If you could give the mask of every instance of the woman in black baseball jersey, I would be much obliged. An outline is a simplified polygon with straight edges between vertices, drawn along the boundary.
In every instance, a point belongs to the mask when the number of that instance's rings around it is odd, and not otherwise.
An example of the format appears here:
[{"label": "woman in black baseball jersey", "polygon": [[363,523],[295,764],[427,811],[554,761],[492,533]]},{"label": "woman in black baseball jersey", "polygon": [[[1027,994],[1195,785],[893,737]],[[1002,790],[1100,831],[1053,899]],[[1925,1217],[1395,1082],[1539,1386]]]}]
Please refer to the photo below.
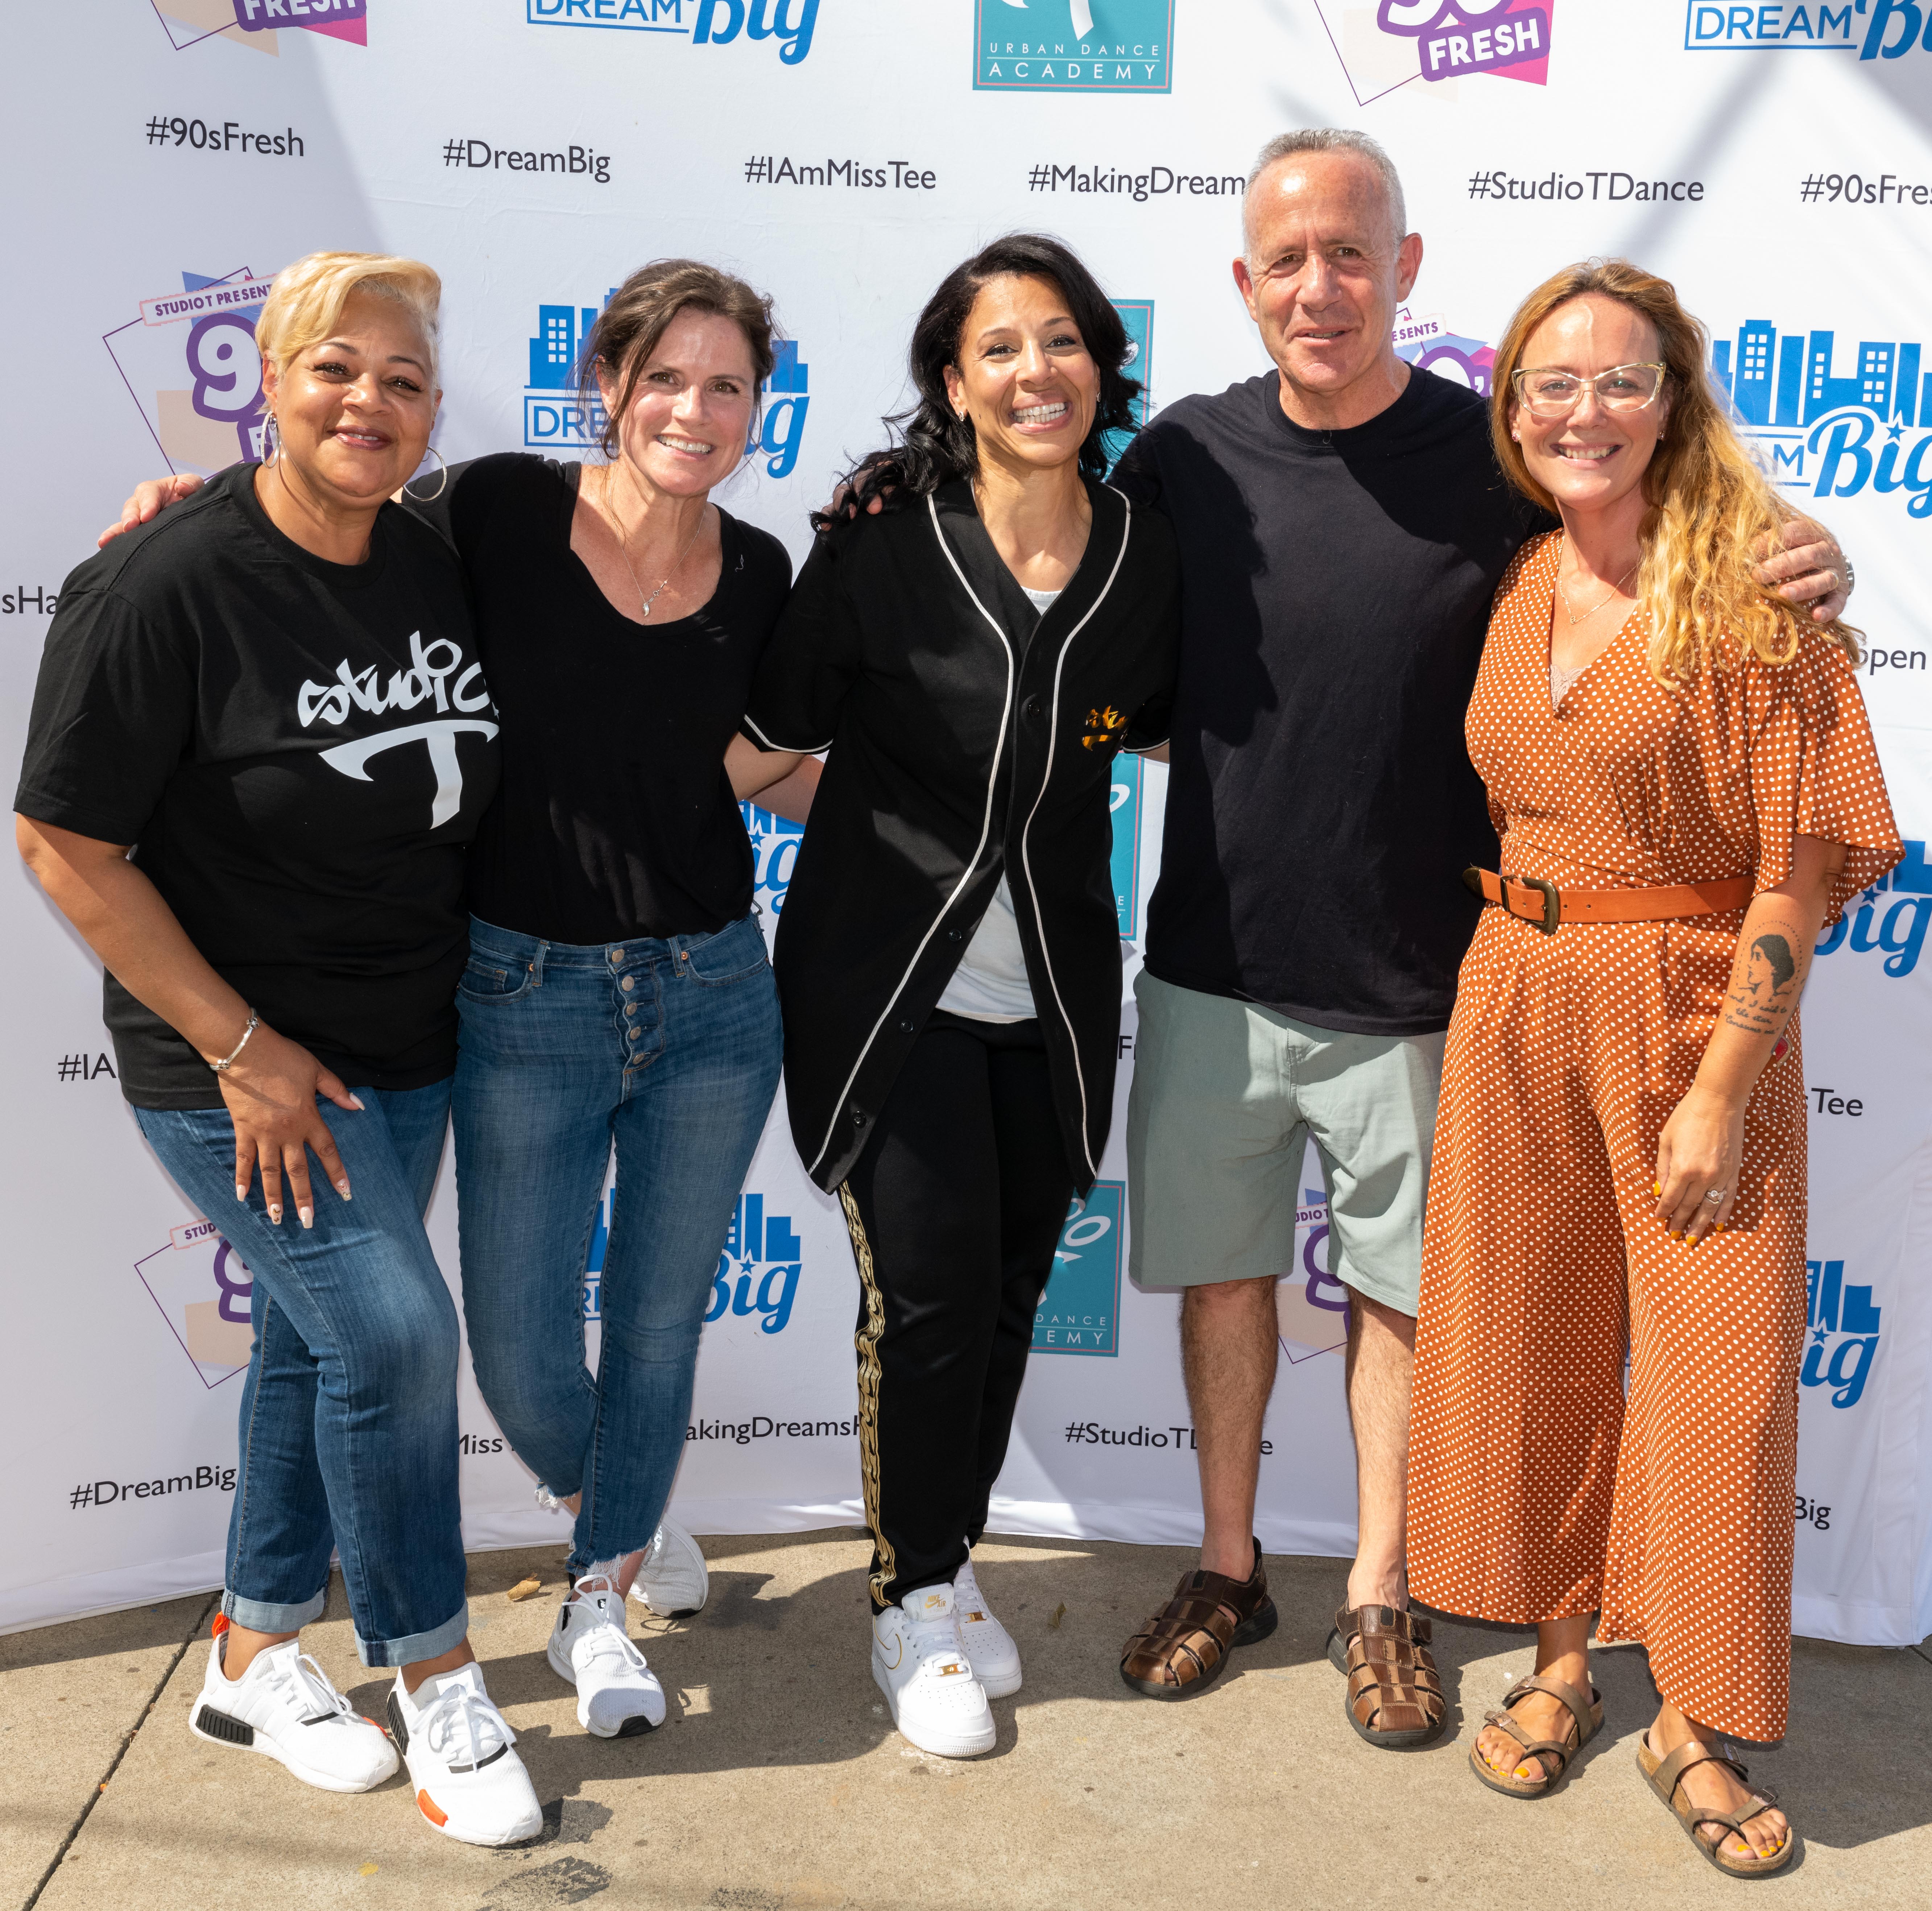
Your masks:
[{"label": "woman in black baseball jersey", "polygon": [[873,1537],[874,1672],[903,1734],[927,1751],[958,1757],[990,1750],[995,1732],[987,1700],[1019,1688],[1019,1656],[975,1585],[970,1557],[1006,1448],[1037,1305],[1071,1201],[1091,1188],[1110,1121],[1122,976],[1109,857],[1111,758],[1162,742],[1178,619],[1178,560],[1170,530],[1103,484],[1105,433],[1132,425],[1128,341],[1118,314],[1078,259],[1054,240],[1020,235],[998,241],[948,275],[916,322],[910,368],[919,398],[896,448],[866,462],[853,482],[854,517],[818,520],[820,535],[756,676],[745,728],[782,776],[805,754],[829,750],[776,942],[790,1120],[807,1172],[844,1205],[862,1286],[857,1336],[864,1496]]}]

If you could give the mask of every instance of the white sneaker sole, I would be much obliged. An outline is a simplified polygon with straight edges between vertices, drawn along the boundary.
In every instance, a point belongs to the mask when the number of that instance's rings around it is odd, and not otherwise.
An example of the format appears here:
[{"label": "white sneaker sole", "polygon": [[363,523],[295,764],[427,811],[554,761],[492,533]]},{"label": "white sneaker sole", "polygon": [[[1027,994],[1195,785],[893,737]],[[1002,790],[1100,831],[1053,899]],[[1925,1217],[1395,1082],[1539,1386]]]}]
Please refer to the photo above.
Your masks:
[{"label": "white sneaker sole", "polygon": [[996,1678],[989,1678],[980,1673],[976,1666],[974,1672],[989,1700],[1008,1697],[1021,1689],[1023,1683],[1023,1669],[1017,1669],[1011,1673]]},{"label": "white sneaker sole", "polygon": [[917,1737],[902,1723],[898,1694],[875,1654],[872,1655],[872,1665],[874,1679],[886,1697],[895,1727],[914,1746],[934,1756],[961,1759],[977,1756],[992,1750],[996,1742],[996,1730],[990,1720],[982,1731],[953,1734],[930,1733]]},{"label": "white sneaker sole", "polygon": [[188,1721],[190,1734],[205,1742],[226,1749],[254,1751],[281,1763],[291,1775],[312,1787],[340,1794],[355,1794],[374,1790],[394,1776],[402,1764],[392,1748],[389,1769],[363,1782],[352,1781],[293,1760],[262,1730],[213,1706],[204,1693],[197,1696],[190,1708]]},{"label": "white sneaker sole", "polygon": [[[544,1828],[540,1807],[531,1822],[509,1827],[496,1834],[484,1834],[459,1828],[432,1797],[405,1750],[402,1754],[418,1814],[430,1828],[456,1841],[487,1848],[496,1848],[523,1844],[538,1836]],[[406,1736],[399,1719],[399,1708],[392,1693],[388,1702],[393,1737]]]},{"label": "white sneaker sole", "polygon": [[[585,1718],[580,1702],[578,1713],[579,1724],[592,1735],[607,1738],[622,1738],[641,1736],[656,1729],[654,1723],[641,1713],[627,1718],[614,1732],[601,1732]],[[573,1666],[556,1652],[554,1644],[547,1649],[547,1658],[553,1670],[574,1690],[578,1684]]]}]

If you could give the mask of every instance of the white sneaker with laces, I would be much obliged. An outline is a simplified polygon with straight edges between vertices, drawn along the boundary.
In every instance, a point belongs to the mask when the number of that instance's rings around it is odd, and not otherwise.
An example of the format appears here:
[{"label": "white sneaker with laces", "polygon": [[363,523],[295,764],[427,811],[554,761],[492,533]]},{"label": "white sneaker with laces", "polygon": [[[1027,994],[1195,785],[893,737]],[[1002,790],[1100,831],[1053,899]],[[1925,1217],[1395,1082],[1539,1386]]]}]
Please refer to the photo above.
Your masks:
[{"label": "white sneaker with laces", "polygon": [[552,1669],[578,1690],[578,1721],[595,1736],[607,1738],[628,1737],[650,1731],[663,1722],[668,1708],[661,1684],[626,1632],[625,1603],[608,1578],[583,1578],[560,1608],[548,1644],[548,1655]]},{"label": "white sneaker with laces", "polygon": [[631,1596],[659,1617],[686,1617],[701,1610],[708,1600],[708,1568],[698,1541],[682,1528],[665,1519],[657,1528],[629,1592]]},{"label": "white sneaker with laces", "polygon": [[379,1725],[357,1712],[294,1639],[259,1652],[238,1678],[230,1681],[223,1669],[223,1635],[218,1634],[212,1642],[202,1688],[190,1708],[190,1732],[207,1742],[260,1752],[280,1762],[297,1778],[317,1788],[342,1793],[368,1791],[390,1778],[399,1766],[395,1750]]},{"label": "white sneaker with laces", "polygon": [[986,1696],[961,1640],[953,1586],[944,1583],[919,1589],[873,1618],[872,1676],[886,1698],[896,1727],[914,1746],[937,1756],[964,1759],[992,1750],[996,1732]]},{"label": "white sneaker with laces", "polygon": [[1007,1696],[1021,1689],[1023,1670],[1017,1645],[1003,1624],[993,1616],[978,1586],[970,1556],[958,1570],[952,1584],[960,1635],[974,1672],[989,1699]]},{"label": "white sneaker with laces", "polygon": [[542,1811],[526,1769],[514,1750],[514,1734],[486,1693],[481,1667],[472,1664],[424,1679],[413,1695],[406,1691],[399,1672],[387,1706],[392,1729],[406,1760],[418,1810],[429,1822],[445,1834],[466,1843],[494,1847],[532,1838],[542,1827]]}]

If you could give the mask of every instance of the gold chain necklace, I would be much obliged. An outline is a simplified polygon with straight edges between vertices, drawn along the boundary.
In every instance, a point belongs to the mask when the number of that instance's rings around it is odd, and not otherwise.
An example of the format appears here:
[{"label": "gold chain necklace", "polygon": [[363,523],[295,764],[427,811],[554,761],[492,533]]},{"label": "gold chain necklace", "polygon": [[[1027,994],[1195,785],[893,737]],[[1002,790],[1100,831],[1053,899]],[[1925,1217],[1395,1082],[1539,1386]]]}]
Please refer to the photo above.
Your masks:
[{"label": "gold chain necklace", "polygon": [[1620,593],[1623,585],[1640,566],[1642,560],[1640,556],[1612,586],[1606,596],[1580,616],[1575,611],[1567,589],[1563,584],[1559,564],[1558,590],[1564,602],[1570,626],[1573,628],[1613,602]]},{"label": "gold chain necklace", "polygon": [[628,533],[614,509],[610,514],[616,527],[620,554],[640,599],[640,620],[648,621],[654,603],[668,586],[688,556],[704,528],[705,511],[701,506],[696,525],[670,569],[647,597],[644,592],[628,554],[627,544]]}]

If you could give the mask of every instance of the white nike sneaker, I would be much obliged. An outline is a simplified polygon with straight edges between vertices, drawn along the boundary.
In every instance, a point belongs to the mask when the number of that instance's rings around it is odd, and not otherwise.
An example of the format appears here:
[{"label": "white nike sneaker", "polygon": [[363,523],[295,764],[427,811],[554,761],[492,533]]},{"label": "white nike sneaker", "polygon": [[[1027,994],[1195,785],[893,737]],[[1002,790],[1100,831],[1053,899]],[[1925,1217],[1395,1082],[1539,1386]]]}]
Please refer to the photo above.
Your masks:
[{"label": "white nike sneaker", "polygon": [[666,1519],[657,1528],[632,1586],[629,1594],[658,1617],[686,1617],[701,1610],[708,1600],[708,1568],[697,1540],[680,1527]]},{"label": "white nike sneaker", "polygon": [[1005,1628],[992,1613],[977,1584],[970,1557],[958,1570],[952,1584],[960,1635],[973,1671],[989,1699],[1007,1696],[1021,1689],[1023,1670],[1017,1645]]},{"label": "white nike sneaker", "polygon": [[650,1731],[663,1722],[668,1708],[661,1684],[626,1632],[625,1604],[608,1579],[582,1580],[559,1610],[548,1647],[548,1662],[560,1676],[577,1688],[578,1721],[595,1736],[607,1738],[629,1737]]},{"label": "white nike sneaker", "polygon": [[379,1725],[357,1712],[294,1639],[259,1652],[239,1678],[231,1682],[223,1669],[223,1636],[218,1634],[212,1642],[202,1686],[190,1709],[190,1732],[206,1742],[262,1753],[280,1762],[298,1779],[320,1789],[339,1792],[367,1792],[391,1777],[399,1768],[396,1750]]},{"label": "white nike sneaker", "polygon": [[534,1836],[542,1827],[542,1811],[526,1769],[512,1748],[516,1736],[488,1695],[480,1666],[472,1664],[424,1679],[413,1696],[406,1690],[400,1672],[387,1704],[391,1727],[407,1763],[418,1807],[426,1820],[445,1834],[466,1843],[493,1846],[514,1844]]},{"label": "white nike sneaker", "polygon": [[901,1604],[888,1607],[873,1618],[872,1676],[886,1698],[896,1726],[913,1745],[937,1756],[964,1759],[991,1750],[995,1742],[995,1729],[985,1690],[976,1677],[961,1638],[952,1586],[944,1583],[916,1590]]}]

